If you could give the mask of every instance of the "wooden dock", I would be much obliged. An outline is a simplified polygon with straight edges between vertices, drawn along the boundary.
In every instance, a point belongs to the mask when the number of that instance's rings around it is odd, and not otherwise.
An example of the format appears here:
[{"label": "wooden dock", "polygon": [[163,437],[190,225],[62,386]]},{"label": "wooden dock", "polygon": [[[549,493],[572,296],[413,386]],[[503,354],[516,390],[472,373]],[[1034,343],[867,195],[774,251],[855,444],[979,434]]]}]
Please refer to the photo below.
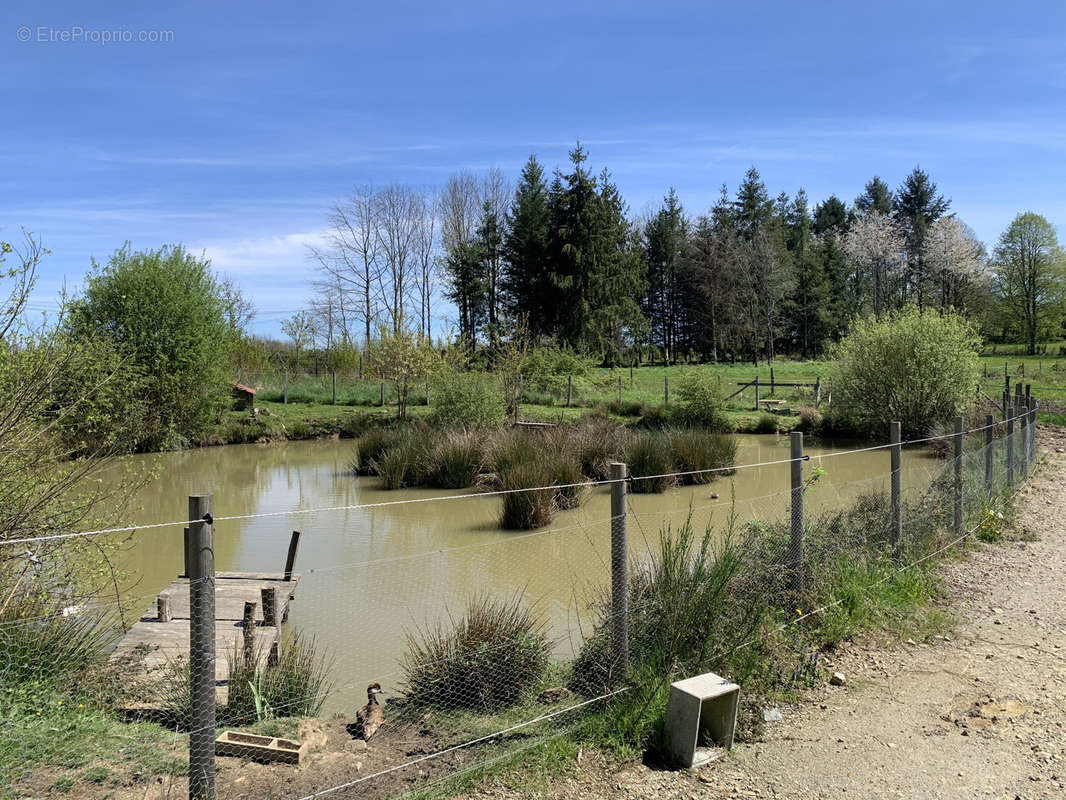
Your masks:
[{"label": "wooden dock", "polygon": [[[286,619],[299,577],[291,573],[288,581],[283,573],[252,573],[220,572],[215,575],[215,625],[216,683],[223,688],[229,676],[230,661],[233,654],[250,645],[260,667],[265,667],[270,659],[277,657],[281,636],[281,625]],[[180,576],[158,597],[155,606],[149,609],[120,641],[111,657],[115,661],[139,650],[144,651],[143,665],[149,669],[161,667],[180,658],[188,659],[190,645],[189,580]],[[247,623],[246,612],[252,623]]]},{"label": "wooden dock", "polygon": [[[290,543],[284,573],[218,572],[214,574],[215,679],[219,702],[225,702],[231,662],[235,654],[242,653],[246,658],[254,659],[260,670],[277,661],[280,652],[282,624],[286,621],[299,578],[293,571],[300,534],[294,530]],[[185,575],[179,576],[158,596],[154,605],[129,629],[111,654],[111,661],[129,661],[141,675],[149,676],[172,663],[189,660],[190,640],[190,605],[189,564],[187,555]],[[136,704],[149,711],[154,704]]]}]

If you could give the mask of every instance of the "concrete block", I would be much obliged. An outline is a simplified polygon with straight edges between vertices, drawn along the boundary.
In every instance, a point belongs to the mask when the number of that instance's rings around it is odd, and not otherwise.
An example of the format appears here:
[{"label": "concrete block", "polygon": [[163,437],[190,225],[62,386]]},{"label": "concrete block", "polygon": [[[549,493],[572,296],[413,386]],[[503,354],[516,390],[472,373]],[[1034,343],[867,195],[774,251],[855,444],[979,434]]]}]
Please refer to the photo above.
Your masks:
[{"label": "concrete block", "polygon": [[216,740],[216,755],[241,757],[261,762],[278,762],[298,765],[306,750],[306,744],[290,740],[233,731],[225,731]]},{"label": "concrete block", "polygon": [[731,748],[733,743],[740,692],[739,686],[713,673],[707,673],[671,684],[665,727],[668,755],[674,763],[684,767],[698,766],[714,758],[715,748]]}]

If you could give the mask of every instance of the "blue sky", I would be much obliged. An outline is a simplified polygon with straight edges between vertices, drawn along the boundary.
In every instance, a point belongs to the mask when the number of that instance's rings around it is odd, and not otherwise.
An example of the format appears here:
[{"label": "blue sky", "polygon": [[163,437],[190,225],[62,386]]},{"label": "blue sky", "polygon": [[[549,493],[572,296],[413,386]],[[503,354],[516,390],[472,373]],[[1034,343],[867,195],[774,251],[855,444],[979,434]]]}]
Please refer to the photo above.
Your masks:
[{"label": "blue sky", "polygon": [[[269,334],[307,299],[313,271],[304,251],[321,234],[329,206],[363,182],[439,185],[455,170],[500,167],[513,177],[531,151],[550,167],[564,164],[567,149],[580,137],[590,151],[593,168],[609,167],[634,212],[645,209],[674,185],[689,213],[706,211],[724,181],[733,189],[747,166],[756,165],[773,194],[805,188],[815,202],[835,192],[849,203],[874,173],[894,187],[916,163],[932,174],[958,214],[990,245],[1016,212],[1034,209],[1061,228],[1066,218],[1066,3],[1032,2],[1019,7],[1000,2],[784,3],[489,3],[89,3],[7,0],[0,14],[0,108],[0,238],[13,239],[21,225],[39,234],[52,253],[45,264],[34,307],[49,307],[61,285],[76,289],[90,264],[129,240],[136,249],[177,242],[208,253],[217,269],[237,281],[261,309],[256,328]],[[99,42],[109,32],[163,31],[166,42]]]}]

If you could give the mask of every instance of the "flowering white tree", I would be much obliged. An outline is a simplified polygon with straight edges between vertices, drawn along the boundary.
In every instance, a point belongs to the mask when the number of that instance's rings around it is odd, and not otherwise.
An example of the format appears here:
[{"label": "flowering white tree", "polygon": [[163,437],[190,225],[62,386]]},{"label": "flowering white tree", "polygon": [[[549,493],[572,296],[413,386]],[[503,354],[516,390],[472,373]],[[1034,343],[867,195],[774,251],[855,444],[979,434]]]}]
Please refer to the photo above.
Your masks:
[{"label": "flowering white tree", "polygon": [[856,282],[860,287],[869,280],[872,285],[873,306],[876,317],[880,317],[889,296],[891,278],[899,273],[905,261],[905,241],[903,232],[892,217],[877,211],[872,211],[854,222],[844,238],[843,247],[850,266],[855,271]]},{"label": "flowering white tree", "polygon": [[986,275],[986,255],[984,246],[977,237],[974,231],[956,216],[940,218],[930,227],[923,244],[923,258],[932,273],[937,276],[941,293],[941,307],[959,305],[961,288],[980,280]]}]

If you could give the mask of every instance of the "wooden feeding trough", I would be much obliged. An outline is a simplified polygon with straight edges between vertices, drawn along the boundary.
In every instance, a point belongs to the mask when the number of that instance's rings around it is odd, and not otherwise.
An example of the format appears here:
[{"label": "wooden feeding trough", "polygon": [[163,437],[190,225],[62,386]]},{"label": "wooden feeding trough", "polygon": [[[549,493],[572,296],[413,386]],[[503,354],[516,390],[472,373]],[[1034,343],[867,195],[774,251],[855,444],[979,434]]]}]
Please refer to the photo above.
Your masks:
[{"label": "wooden feeding trough", "polygon": [[292,740],[233,731],[225,731],[215,740],[215,755],[245,758],[264,763],[277,762],[298,765],[307,750],[307,743],[302,743]]}]

